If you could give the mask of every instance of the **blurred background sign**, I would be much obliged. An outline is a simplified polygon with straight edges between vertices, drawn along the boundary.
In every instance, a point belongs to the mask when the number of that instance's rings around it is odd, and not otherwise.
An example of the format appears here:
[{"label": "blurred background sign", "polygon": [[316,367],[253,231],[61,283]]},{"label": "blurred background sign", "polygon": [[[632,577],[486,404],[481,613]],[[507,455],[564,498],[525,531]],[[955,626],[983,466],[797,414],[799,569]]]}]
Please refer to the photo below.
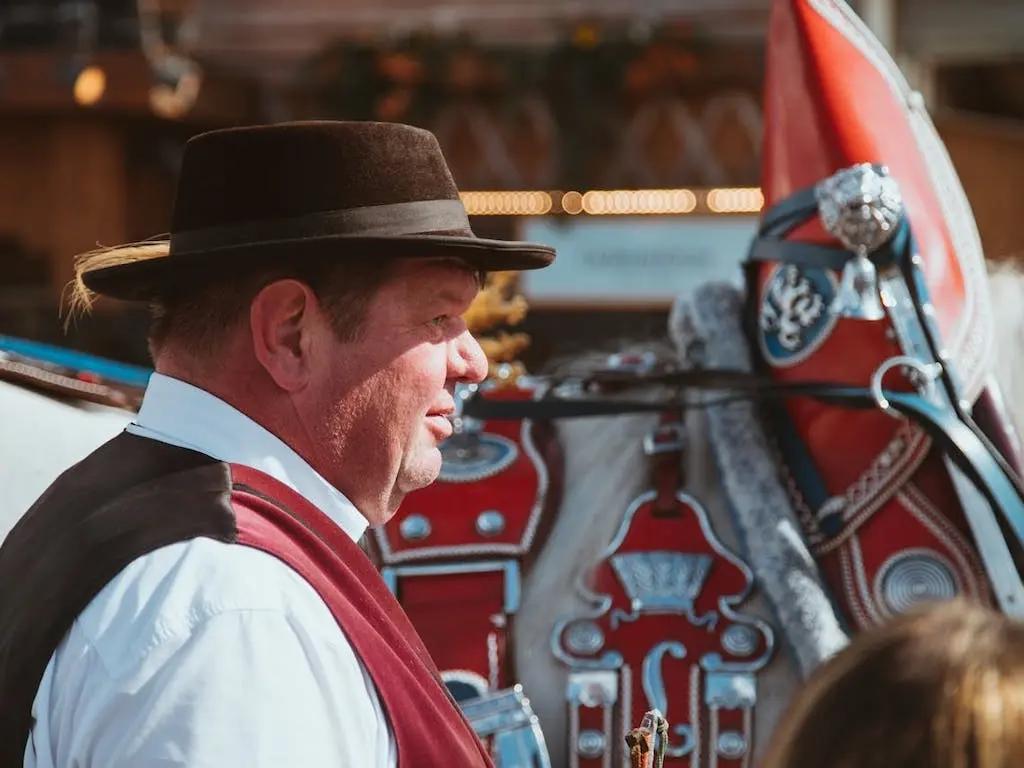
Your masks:
[{"label": "blurred background sign", "polygon": [[740,266],[757,228],[757,216],[730,217],[646,218],[619,217],[612,219],[594,217],[565,219],[545,218],[528,218],[523,226],[523,236],[529,240],[547,243],[556,247],[559,255],[554,265],[543,271],[522,273],[520,285],[531,306],[537,308],[559,306],[638,306],[667,307],[687,290],[688,285],[715,279],[742,285]]}]

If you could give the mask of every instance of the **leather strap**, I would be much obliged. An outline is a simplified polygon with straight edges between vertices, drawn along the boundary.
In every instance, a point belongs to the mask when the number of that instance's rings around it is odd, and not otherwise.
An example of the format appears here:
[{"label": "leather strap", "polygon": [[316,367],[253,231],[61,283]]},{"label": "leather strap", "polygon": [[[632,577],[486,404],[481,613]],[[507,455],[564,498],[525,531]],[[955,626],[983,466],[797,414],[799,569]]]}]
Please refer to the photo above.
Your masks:
[{"label": "leather strap", "polygon": [[[519,420],[524,419],[547,420],[647,412],[661,412],[674,407],[683,411],[742,399],[757,398],[813,397],[837,385],[819,381],[797,382],[779,382],[764,376],[729,370],[682,370],[633,377],[632,390],[646,385],[674,387],[684,389],[723,391],[722,399],[713,401],[701,400],[692,402],[681,398],[658,402],[636,400],[584,398],[576,399],[559,399],[551,397],[533,401],[492,400],[478,394],[469,399],[464,406],[464,414],[470,418]],[[624,383],[625,379],[619,380],[601,375],[586,378],[586,383]],[[866,397],[871,398],[870,392],[863,388]],[[871,400],[863,405],[875,405],[875,400]]]},{"label": "leather strap", "polygon": [[1024,465],[1020,452],[1019,439],[1014,433],[1011,419],[1005,409],[1005,405],[1000,398],[998,391],[989,387],[980,395],[973,408],[972,415],[982,433],[989,437],[993,444],[1014,474],[1024,477]]},{"label": "leather strap", "polygon": [[652,486],[656,494],[654,509],[656,514],[668,516],[679,514],[680,505],[678,493],[684,484],[682,461],[685,448],[686,434],[677,411],[667,411],[662,414],[658,426],[644,439],[644,448],[650,459]]},{"label": "leather strap", "polygon": [[[808,268],[827,269],[841,271],[847,263],[856,257],[855,253],[847,249],[793,240],[784,240],[778,236],[765,234],[761,234],[755,238],[748,253],[747,260],[751,262],[765,262],[796,265]],[[869,254],[869,258],[875,265],[880,267],[895,263],[900,263],[907,260],[901,258],[909,242],[909,226],[905,217],[890,241]]]},{"label": "leather strap", "polygon": [[747,257],[749,261],[788,263],[806,267],[841,271],[847,263],[855,257],[854,253],[847,250],[809,243],[760,237],[754,240]]},{"label": "leather strap", "polygon": [[60,396],[79,399],[120,408],[138,408],[151,374],[149,370],[38,342],[0,335],[0,379]]},{"label": "leather strap", "polygon": [[609,669],[575,670],[569,673],[566,696],[569,737],[568,750],[570,768],[602,768],[621,763],[623,742],[621,737],[628,726],[626,719],[631,707],[629,699],[631,672],[627,666],[617,670]]},{"label": "leather strap", "polygon": [[[930,403],[917,394],[883,391],[889,407],[921,425],[966,475],[991,505],[1004,528],[1012,533],[1013,548],[1024,557],[1024,489],[999,453],[976,427],[953,412]],[[671,373],[664,378],[677,384],[702,389],[723,389],[726,382],[732,378],[733,388],[760,399],[805,396],[842,407],[857,408],[878,408],[875,396],[869,389],[818,382],[790,383],[769,382],[766,386],[764,378],[734,371],[691,371]],[[512,402],[488,401],[478,395],[465,403],[464,414],[474,418],[499,419],[550,419],[665,411],[670,404],[621,400],[548,400]],[[670,405],[682,409],[707,406],[708,402],[692,403],[680,400]]]},{"label": "leather strap", "polygon": [[760,234],[770,233],[774,236],[782,237],[800,223],[814,215],[818,209],[818,202],[816,194],[816,187],[810,186],[800,190],[763,212],[759,230]]},{"label": "leather strap", "polygon": [[119,408],[137,408],[142,399],[142,391],[119,387],[90,379],[88,376],[73,376],[0,356],[0,380],[7,380],[13,383],[44,391],[62,397],[78,398],[87,401]]},{"label": "leather strap", "polygon": [[[959,418],[956,413],[936,406],[915,393],[884,393],[891,407],[921,425],[977,488],[990,504],[1004,530],[1009,528],[1012,547],[1018,559],[1024,554],[1024,495],[1019,478],[1012,473],[996,449],[977,427]],[[822,392],[817,398],[843,406],[865,407],[870,394],[859,388],[836,387],[830,392]]]}]

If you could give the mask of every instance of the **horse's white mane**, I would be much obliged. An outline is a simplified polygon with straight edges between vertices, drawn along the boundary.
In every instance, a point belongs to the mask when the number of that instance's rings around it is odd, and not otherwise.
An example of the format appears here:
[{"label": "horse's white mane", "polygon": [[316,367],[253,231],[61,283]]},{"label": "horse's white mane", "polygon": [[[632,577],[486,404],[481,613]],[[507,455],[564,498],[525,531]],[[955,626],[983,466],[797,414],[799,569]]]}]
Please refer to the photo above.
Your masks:
[{"label": "horse's white mane", "polygon": [[993,345],[996,350],[994,376],[999,385],[1008,410],[1019,432],[1024,431],[1024,358],[1020,353],[1024,348],[1024,271],[1018,261],[1008,260],[988,261],[988,271],[993,313],[995,320]]}]

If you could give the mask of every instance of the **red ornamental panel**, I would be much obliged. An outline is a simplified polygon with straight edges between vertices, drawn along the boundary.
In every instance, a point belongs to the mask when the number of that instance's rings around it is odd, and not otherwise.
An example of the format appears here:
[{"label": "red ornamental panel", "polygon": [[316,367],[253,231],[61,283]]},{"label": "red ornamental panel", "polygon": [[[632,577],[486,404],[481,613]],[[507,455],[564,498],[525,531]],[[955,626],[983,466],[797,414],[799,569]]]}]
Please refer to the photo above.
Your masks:
[{"label": "red ornamental panel", "polygon": [[[963,519],[947,508],[956,501],[956,492],[944,467],[938,461],[926,461],[878,506],[849,521],[845,529],[833,539],[817,538],[816,554],[825,576],[836,589],[837,597],[856,628],[866,629],[879,624],[925,600],[962,595],[983,603],[992,602],[988,582],[970,539],[954,521]],[[818,521],[813,519],[804,524],[811,530],[817,529]],[[943,509],[934,499],[945,499],[947,509]],[[811,515],[805,504],[801,515]]]},{"label": "red ornamental panel", "polygon": [[496,564],[438,567],[413,567],[392,569],[398,575],[397,596],[452,690],[461,698],[510,687],[513,683],[510,657],[506,655],[506,629],[517,608],[519,573],[515,564]]},{"label": "red ornamental panel", "polygon": [[[750,275],[758,313],[757,348],[768,371],[779,381],[829,381],[865,387],[883,364],[901,356],[922,357],[927,347],[914,302],[922,303],[940,338],[945,366],[954,371],[963,398],[972,403],[983,390],[991,366],[992,322],[984,265],[975,224],[956,174],[920,98],[912,92],[887,53],[846,4],[837,0],[774,0],[771,14],[767,61],[763,182],[767,219],[773,206],[791,203],[802,191],[817,185],[819,211],[781,237],[778,260],[764,259]],[[789,399],[780,432],[794,499],[814,551],[854,626],[866,628],[921,601],[964,594],[986,602],[991,599],[963,510],[969,499],[924,431],[878,410],[851,411],[809,399]],[[879,266],[879,283],[884,305],[878,318],[850,316],[841,311],[840,269],[785,259],[810,245],[850,249],[822,222],[824,200],[838,199],[835,173],[860,168],[872,163],[897,185],[910,258],[920,274],[922,300],[915,299],[896,267]],[[884,384],[897,390],[910,387],[895,365]],[[808,488],[817,485],[823,500],[809,501]]]},{"label": "red ornamental panel", "polygon": [[628,510],[620,530],[599,563],[586,576],[583,593],[593,606],[586,614],[564,618],[555,630],[554,651],[572,670],[569,690],[570,766],[622,765],[621,734],[651,709],[659,709],[670,723],[670,742],[666,754],[666,766],[750,766],[758,672],[770,661],[774,643],[772,629],[765,623],[738,610],[753,588],[753,576],[747,566],[717,540],[705,511],[694,498],[678,493],[678,507],[671,513],[655,511],[655,491],[640,496]]},{"label": "red ornamental panel", "polygon": [[[463,418],[459,431],[442,446],[444,461],[438,482],[408,495],[395,517],[384,527],[374,531],[382,565],[471,557],[523,557],[536,547],[550,523],[561,497],[561,455],[551,425],[529,421],[490,421],[482,424]],[[487,399],[533,399],[537,391],[527,386],[489,388]],[[465,388],[459,394],[471,394],[473,388]]]},{"label": "red ornamental panel", "polygon": [[[991,310],[987,295],[986,273],[977,228],[956,173],[919,94],[913,93],[884,48],[842,0],[775,0],[771,12],[766,66],[765,129],[763,148],[763,182],[766,208],[846,167],[864,162],[884,164],[898,184],[918,245],[927,284],[941,330],[969,394],[976,397],[992,357]],[[880,362],[877,356],[892,354],[893,342],[886,343],[885,327],[875,324],[870,335],[854,321],[836,328],[831,349],[842,349],[839,371],[861,374],[865,382]],[[796,240],[828,244],[837,242],[816,221],[791,236]]]}]

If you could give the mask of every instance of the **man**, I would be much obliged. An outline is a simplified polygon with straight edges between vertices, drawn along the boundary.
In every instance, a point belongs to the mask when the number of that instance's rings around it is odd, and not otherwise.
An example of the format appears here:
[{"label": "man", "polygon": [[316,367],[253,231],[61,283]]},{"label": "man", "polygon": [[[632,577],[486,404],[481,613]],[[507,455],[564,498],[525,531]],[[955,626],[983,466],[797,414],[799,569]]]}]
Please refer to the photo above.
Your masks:
[{"label": "man", "polygon": [[385,524],[407,493],[437,479],[457,382],[478,382],[487,373],[485,356],[461,320],[486,270],[542,268],[555,257],[547,246],[476,239],[434,136],[397,124],[318,122],[225,130],[201,135],[188,144],[181,169],[170,240],[87,254],[79,263],[79,290],[152,303],[154,374],[137,418],[128,430],[58,478],[9,535],[0,554],[0,764],[35,766],[485,766],[491,762],[444,687],[420,640],[356,542],[368,526]]}]

